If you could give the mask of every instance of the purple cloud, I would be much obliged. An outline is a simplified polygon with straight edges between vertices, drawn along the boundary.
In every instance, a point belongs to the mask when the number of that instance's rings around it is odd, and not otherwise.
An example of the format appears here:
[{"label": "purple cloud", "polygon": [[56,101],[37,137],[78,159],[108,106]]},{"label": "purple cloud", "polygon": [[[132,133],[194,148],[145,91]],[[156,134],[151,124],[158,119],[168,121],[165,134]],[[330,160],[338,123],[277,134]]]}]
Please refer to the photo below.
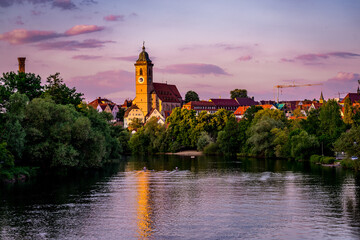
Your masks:
[{"label": "purple cloud", "polygon": [[250,61],[252,58],[252,56],[248,55],[246,56],[242,56],[237,59],[237,61]]},{"label": "purple cloud", "polygon": [[79,49],[86,48],[99,48],[103,47],[106,43],[111,43],[114,41],[101,41],[94,39],[88,39],[81,42],[79,41],[64,41],[50,42],[46,42],[40,43],[36,45],[39,49],[44,50],[60,50],[75,51]]},{"label": "purple cloud", "polygon": [[109,16],[105,16],[104,19],[106,21],[124,21],[125,19],[126,18],[122,15],[107,15]]},{"label": "purple cloud", "polygon": [[70,10],[77,9],[77,6],[71,1],[73,0],[0,0],[0,7],[9,7],[15,4],[22,4],[25,2],[27,2],[35,5],[36,4],[41,4],[50,3],[52,7],[57,8],[59,8],[63,10]]},{"label": "purple cloud", "polygon": [[87,55],[76,55],[72,57],[72,59],[81,60],[92,60],[101,58],[101,56]]},{"label": "purple cloud", "polygon": [[170,73],[175,74],[181,74],[200,75],[212,74],[217,75],[230,75],[225,70],[218,66],[211,64],[206,64],[192,63],[190,64],[182,64],[170,65],[162,69],[158,69],[162,72]]},{"label": "purple cloud", "polygon": [[33,16],[38,16],[42,14],[44,14],[40,11],[32,10],[31,13]]},{"label": "purple cloud", "polygon": [[64,33],[57,33],[53,31],[25,30],[27,29],[15,29],[9,32],[4,33],[0,35],[0,39],[14,45],[21,44],[31,43],[50,39],[62,37],[68,37],[77,35],[90,33],[104,30],[104,27],[93,25],[76,25],[68,30]]},{"label": "purple cloud", "polygon": [[[85,93],[85,97],[90,101],[100,96],[104,96],[109,94],[127,90],[135,94],[135,86],[134,73],[122,70],[111,70],[107,71],[99,72],[93,75],[83,76],[78,76],[71,79],[71,83],[75,86],[78,91]],[[132,96],[119,96],[118,99],[124,99]]]},{"label": "purple cloud", "polygon": [[308,65],[319,64],[319,61],[325,60],[333,57],[334,58],[341,58],[346,59],[360,57],[360,54],[348,52],[331,52],[327,53],[314,53],[299,55],[292,59],[283,58],[279,61],[284,62],[294,62],[298,61],[303,62],[303,63]]},{"label": "purple cloud", "polygon": [[77,9],[77,6],[70,0],[55,0],[52,2],[52,6],[55,7],[57,7],[63,10],[70,10]]},{"label": "purple cloud", "polygon": [[62,35],[52,31],[46,31],[30,30],[30,31],[23,29],[16,29],[12,31],[4,33],[5,34],[0,34],[0,40],[2,40],[10,43],[11,44],[21,44],[35,42],[59,37]]}]

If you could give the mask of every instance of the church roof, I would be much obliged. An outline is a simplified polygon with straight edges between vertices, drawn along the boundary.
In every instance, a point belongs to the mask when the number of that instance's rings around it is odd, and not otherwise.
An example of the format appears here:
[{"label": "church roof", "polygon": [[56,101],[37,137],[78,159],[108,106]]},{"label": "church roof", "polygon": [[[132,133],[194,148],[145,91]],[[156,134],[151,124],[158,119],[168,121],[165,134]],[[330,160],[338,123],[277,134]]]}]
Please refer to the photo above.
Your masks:
[{"label": "church roof", "polygon": [[171,85],[164,83],[153,83],[154,90],[157,96],[159,97],[161,101],[166,102],[171,102],[180,103],[181,96],[176,86],[175,85]]},{"label": "church roof", "polygon": [[145,50],[145,46],[143,46],[142,51],[139,55],[139,57],[137,61],[142,61],[151,62],[151,61],[148,54]]}]

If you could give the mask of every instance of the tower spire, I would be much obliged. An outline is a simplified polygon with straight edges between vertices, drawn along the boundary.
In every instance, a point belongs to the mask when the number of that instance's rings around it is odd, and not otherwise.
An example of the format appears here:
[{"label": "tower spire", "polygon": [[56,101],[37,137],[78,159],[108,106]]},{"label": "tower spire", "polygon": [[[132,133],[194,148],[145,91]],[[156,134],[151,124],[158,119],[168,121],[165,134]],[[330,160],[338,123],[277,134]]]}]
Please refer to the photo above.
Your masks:
[{"label": "tower spire", "polygon": [[143,41],[143,47],[142,48],[144,52],[145,50],[145,41]]}]

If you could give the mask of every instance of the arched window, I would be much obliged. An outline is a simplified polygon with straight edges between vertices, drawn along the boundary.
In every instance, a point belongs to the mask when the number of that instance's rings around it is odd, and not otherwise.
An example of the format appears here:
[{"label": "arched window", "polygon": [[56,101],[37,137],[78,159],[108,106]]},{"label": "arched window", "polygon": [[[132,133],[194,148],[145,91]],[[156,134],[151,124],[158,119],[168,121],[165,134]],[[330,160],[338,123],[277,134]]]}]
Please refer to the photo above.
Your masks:
[{"label": "arched window", "polygon": [[143,72],[141,67],[140,70],[140,75],[143,75]]}]

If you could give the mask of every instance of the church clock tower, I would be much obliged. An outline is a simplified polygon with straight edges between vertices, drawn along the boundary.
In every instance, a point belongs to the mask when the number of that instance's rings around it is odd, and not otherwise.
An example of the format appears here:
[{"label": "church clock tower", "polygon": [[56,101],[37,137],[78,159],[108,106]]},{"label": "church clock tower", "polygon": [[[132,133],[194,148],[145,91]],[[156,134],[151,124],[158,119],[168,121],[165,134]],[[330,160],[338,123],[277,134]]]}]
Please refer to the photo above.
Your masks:
[{"label": "church clock tower", "polygon": [[145,117],[151,109],[151,93],[154,89],[153,84],[153,65],[150,59],[148,54],[145,50],[145,46],[143,45],[142,51],[139,55],[139,57],[135,64],[135,70],[136,92],[136,96],[134,102],[138,107],[144,114]]}]

